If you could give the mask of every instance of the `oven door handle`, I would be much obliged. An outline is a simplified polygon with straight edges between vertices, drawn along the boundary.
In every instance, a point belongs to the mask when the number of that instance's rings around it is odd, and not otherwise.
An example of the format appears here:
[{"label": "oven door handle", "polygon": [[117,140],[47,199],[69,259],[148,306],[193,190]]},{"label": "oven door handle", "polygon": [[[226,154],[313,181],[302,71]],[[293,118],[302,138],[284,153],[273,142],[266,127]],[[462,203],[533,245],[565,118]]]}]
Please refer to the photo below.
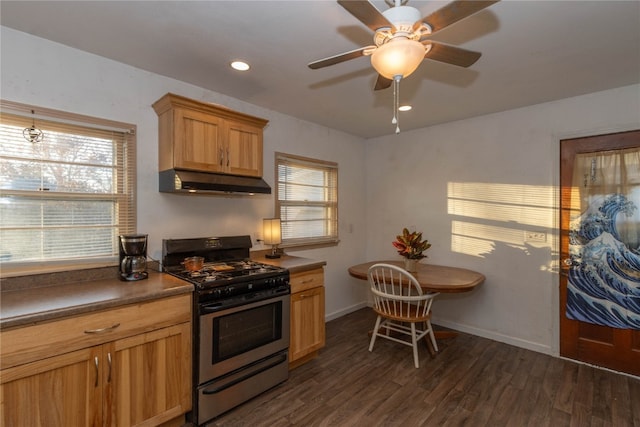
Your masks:
[{"label": "oven door handle", "polygon": [[200,304],[199,309],[200,314],[203,315],[217,313],[224,309],[229,309],[231,308],[269,300],[285,296],[290,294],[290,288],[288,287],[275,289],[268,293],[263,292],[252,295],[237,296],[233,299],[227,299],[211,303],[206,303]]},{"label": "oven door handle", "polygon": [[288,356],[285,354],[281,354],[276,360],[272,362],[265,366],[260,367],[260,369],[248,373],[230,382],[220,386],[210,389],[206,389],[201,392],[205,395],[210,395],[214,394],[219,393],[232,386],[244,381],[249,378],[263,372],[276,366],[286,361]]},{"label": "oven door handle", "polygon": [[216,303],[208,304],[201,307],[200,310],[202,315],[214,313],[220,311],[224,306],[222,303],[218,302]]}]

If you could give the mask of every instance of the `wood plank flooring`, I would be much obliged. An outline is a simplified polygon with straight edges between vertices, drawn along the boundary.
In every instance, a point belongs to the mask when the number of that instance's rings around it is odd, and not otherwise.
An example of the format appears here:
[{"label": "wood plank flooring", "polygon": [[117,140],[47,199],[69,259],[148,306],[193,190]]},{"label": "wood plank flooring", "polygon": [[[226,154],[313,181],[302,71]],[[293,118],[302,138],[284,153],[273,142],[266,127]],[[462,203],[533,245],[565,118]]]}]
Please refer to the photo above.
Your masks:
[{"label": "wood plank flooring", "polygon": [[397,426],[585,426],[640,427],[640,380],[549,356],[471,335],[461,334],[457,337],[439,341],[440,352],[434,358],[430,358],[425,344],[420,350],[420,369],[414,369],[411,347],[378,339],[372,354],[368,350],[368,332],[373,326],[375,317],[371,309],[366,308],[327,323],[327,345],[316,359],[291,371],[289,380],[217,418],[211,426]]}]

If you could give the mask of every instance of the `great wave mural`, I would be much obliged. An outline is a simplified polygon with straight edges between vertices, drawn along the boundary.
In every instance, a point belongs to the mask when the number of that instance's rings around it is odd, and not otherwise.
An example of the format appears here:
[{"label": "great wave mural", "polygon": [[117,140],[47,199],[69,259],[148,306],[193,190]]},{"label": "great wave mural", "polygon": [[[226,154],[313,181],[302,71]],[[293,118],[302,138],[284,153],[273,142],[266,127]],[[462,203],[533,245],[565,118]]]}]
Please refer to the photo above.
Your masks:
[{"label": "great wave mural", "polygon": [[569,271],[566,314],[568,318],[611,327],[629,329],[640,329],[640,252],[637,234],[629,238],[628,233],[619,233],[618,229],[625,221],[620,221],[621,215],[627,218],[633,217],[637,210],[637,206],[620,193],[594,199],[587,210],[571,221],[569,248],[572,264]]}]

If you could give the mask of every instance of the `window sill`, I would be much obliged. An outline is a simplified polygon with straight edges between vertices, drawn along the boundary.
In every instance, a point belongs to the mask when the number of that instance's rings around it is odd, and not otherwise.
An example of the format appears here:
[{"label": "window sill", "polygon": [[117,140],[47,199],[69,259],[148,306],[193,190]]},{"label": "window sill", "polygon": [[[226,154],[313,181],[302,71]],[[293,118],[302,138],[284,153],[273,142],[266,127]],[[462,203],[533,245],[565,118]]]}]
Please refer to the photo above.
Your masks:
[{"label": "window sill", "polygon": [[0,264],[0,278],[6,278],[56,273],[67,272],[71,271],[92,269],[117,266],[117,262],[104,260],[106,261],[67,264],[47,265],[18,265],[12,266],[4,264]]},{"label": "window sill", "polygon": [[277,246],[281,250],[292,250],[290,251],[306,250],[338,246],[340,240],[335,241],[318,243],[312,243],[290,244],[283,244]]}]

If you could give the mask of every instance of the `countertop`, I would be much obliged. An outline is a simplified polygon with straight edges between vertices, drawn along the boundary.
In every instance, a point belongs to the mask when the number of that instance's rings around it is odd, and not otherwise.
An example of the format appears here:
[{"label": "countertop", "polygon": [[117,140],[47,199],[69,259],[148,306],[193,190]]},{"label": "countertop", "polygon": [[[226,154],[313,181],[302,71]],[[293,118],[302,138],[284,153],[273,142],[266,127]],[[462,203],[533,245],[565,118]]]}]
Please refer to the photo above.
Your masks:
[{"label": "countertop", "polygon": [[302,257],[293,256],[285,254],[282,254],[280,258],[271,259],[264,256],[265,252],[251,252],[251,259],[255,261],[288,269],[290,273],[295,273],[323,267],[327,263],[324,261],[320,261]]},{"label": "countertop", "polygon": [[[62,275],[50,275],[38,277],[21,277],[3,280],[0,296],[0,330],[47,321],[69,316],[192,292],[194,288],[192,284],[168,274],[149,270],[149,279],[130,282],[124,282],[117,279],[116,270],[107,268],[106,270],[80,271]],[[251,259],[260,262],[286,268],[292,273],[323,267],[327,262],[282,254],[281,258],[271,259],[264,257],[264,252],[252,252]]]},{"label": "countertop", "polygon": [[149,278],[144,280],[129,282],[119,281],[114,273],[113,279],[105,279],[10,290],[3,290],[0,294],[0,329],[6,329],[104,309],[193,292],[193,285],[168,274],[149,271]]}]

